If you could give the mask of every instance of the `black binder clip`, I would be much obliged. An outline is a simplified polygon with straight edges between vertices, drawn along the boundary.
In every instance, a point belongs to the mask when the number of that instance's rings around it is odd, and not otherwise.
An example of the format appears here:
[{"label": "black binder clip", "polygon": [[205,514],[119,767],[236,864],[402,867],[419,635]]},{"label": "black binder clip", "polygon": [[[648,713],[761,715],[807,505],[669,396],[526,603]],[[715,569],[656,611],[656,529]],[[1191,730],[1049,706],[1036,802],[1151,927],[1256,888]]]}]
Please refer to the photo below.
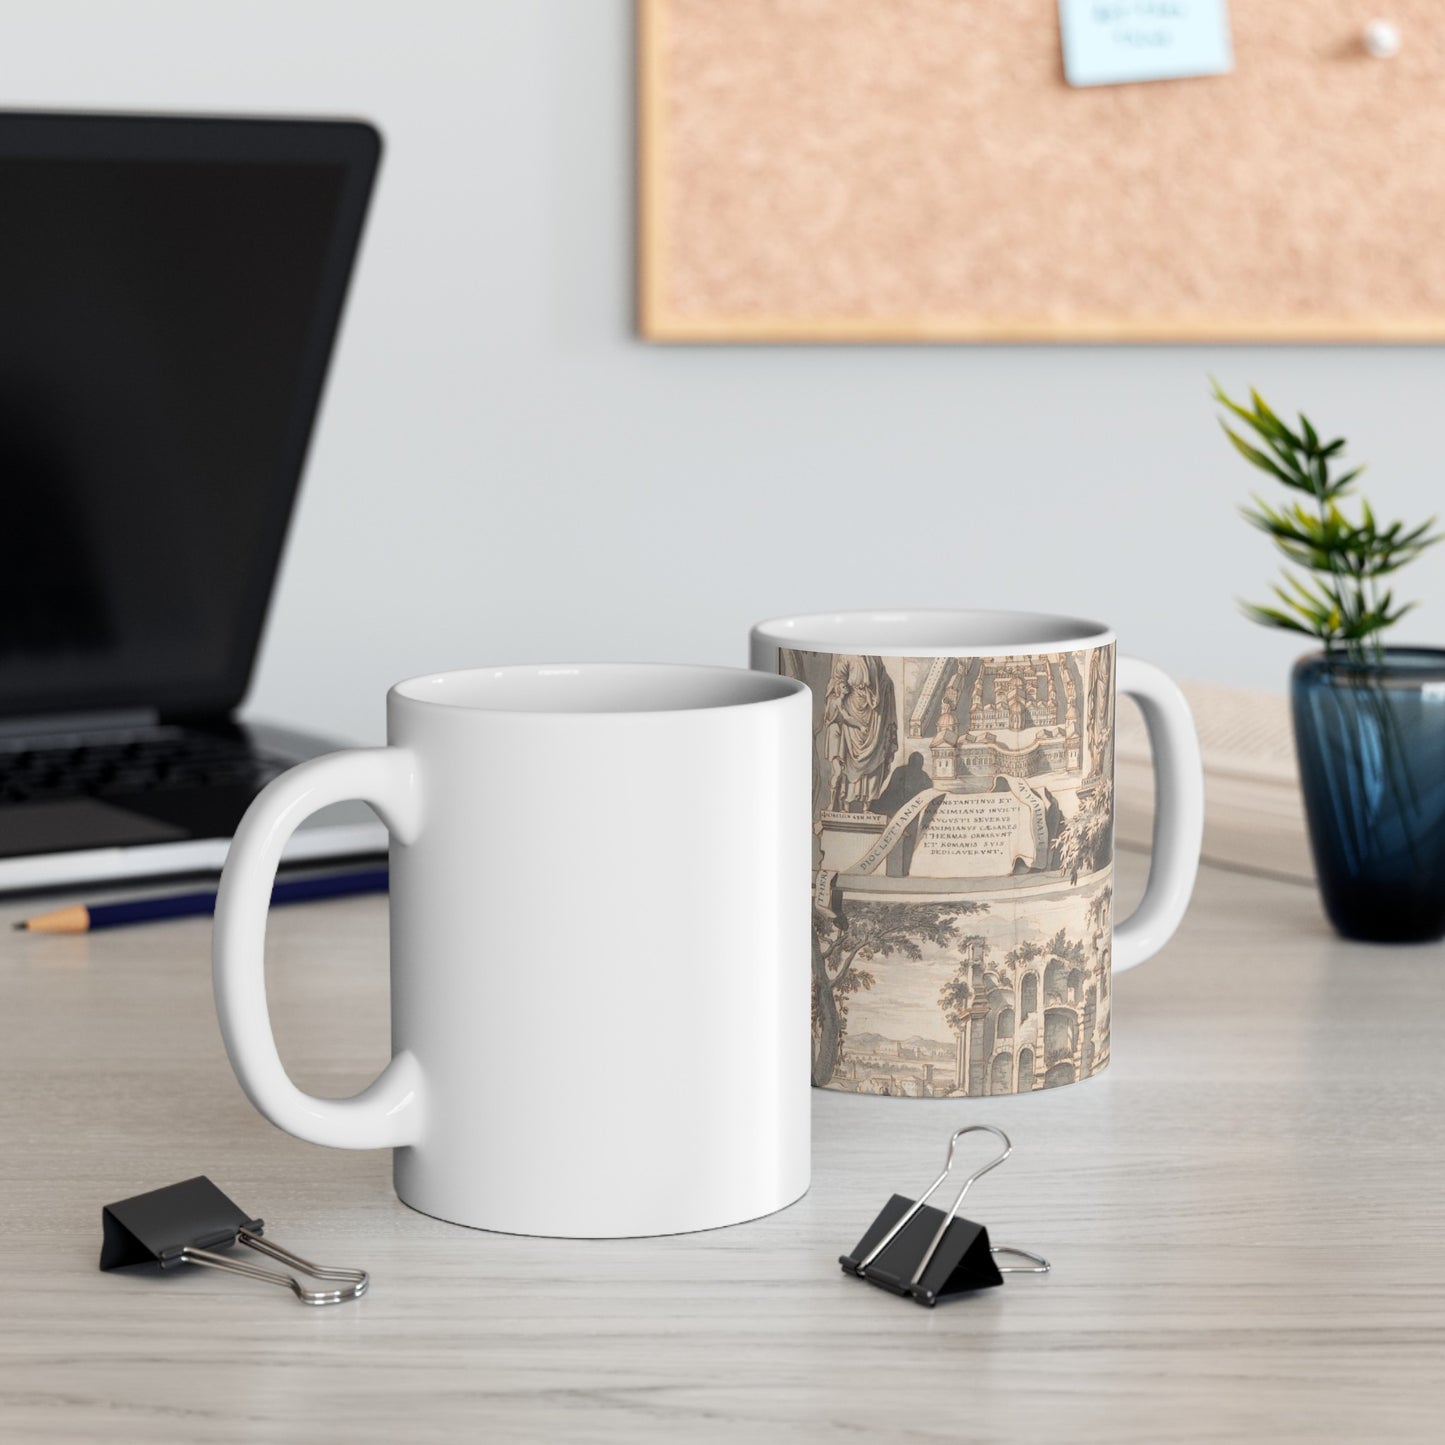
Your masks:
[{"label": "black binder clip", "polygon": [[[960,1204],[974,1182],[1007,1159],[1013,1146],[1000,1129],[985,1124],[962,1127],[951,1136],[944,1170],[916,1202],[894,1194],[852,1252],[839,1258],[844,1271],[931,1308],[940,1298],[1002,1284],[1004,1273],[1048,1273],[1049,1261],[1024,1249],[991,1246],[986,1227],[956,1215]],[[971,1132],[989,1132],[1003,1142],[1003,1152],[968,1176],[947,1213],[925,1203],[951,1173],[958,1139]],[[1033,1262],[1028,1266],[1000,1266],[994,1261],[997,1255],[1017,1256]]]},{"label": "black binder clip", "polygon": [[[263,1237],[263,1221],[245,1213],[203,1175],[103,1207],[103,1243],[99,1267],[104,1270],[157,1262],[163,1270],[189,1263],[220,1269],[290,1288],[299,1300],[308,1305],[329,1305],[361,1297],[370,1285],[366,1271],[314,1265]],[[214,1252],[239,1243],[317,1280],[344,1282],[340,1287],[307,1290],[293,1275]]]}]

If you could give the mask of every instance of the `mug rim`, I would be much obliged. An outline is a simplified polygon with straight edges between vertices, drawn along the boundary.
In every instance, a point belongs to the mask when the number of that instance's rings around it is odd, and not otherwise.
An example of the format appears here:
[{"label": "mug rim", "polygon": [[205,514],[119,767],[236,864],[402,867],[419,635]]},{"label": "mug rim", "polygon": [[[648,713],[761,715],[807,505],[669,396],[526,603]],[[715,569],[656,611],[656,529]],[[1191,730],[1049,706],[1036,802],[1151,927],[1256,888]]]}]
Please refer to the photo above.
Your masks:
[{"label": "mug rim", "polygon": [[[751,630],[752,640],[821,653],[863,653],[902,657],[968,656],[982,657],[1077,651],[1115,643],[1114,629],[1092,620],[1061,614],[1004,609],[901,608],[897,609],[859,609],[785,615],[756,623]],[[893,626],[901,634],[921,628],[934,637],[930,642],[904,642],[901,636],[888,637],[886,630]],[[857,633],[880,628],[884,635],[863,639]],[[1022,637],[1003,635],[1023,628],[1035,635]]]},{"label": "mug rim", "polygon": [[[551,718],[574,716],[639,718],[672,716],[775,706],[807,691],[807,683],[745,668],[705,664],[656,662],[567,662],[559,663],[522,663],[450,669],[411,676],[390,686],[386,699],[432,712],[512,717]],[[630,674],[639,686],[693,683],[703,700],[648,706],[575,705],[569,706],[512,706],[469,698],[428,695],[450,686],[470,684],[476,689],[495,682],[499,693],[508,681],[534,681],[543,677],[625,681]]]}]

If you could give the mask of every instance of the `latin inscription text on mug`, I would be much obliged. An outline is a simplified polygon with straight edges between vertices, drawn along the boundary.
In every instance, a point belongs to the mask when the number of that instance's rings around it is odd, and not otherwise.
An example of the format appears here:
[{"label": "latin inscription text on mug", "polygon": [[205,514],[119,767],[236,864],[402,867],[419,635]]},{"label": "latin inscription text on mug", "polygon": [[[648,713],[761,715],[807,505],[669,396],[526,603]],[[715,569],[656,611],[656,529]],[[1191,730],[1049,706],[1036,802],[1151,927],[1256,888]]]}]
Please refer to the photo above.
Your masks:
[{"label": "latin inscription text on mug", "polygon": [[997,877],[1011,874],[1020,863],[1031,868],[1039,857],[1039,840],[1035,837],[1034,813],[1010,792],[945,797],[923,830],[912,861],[914,874],[945,877]]}]

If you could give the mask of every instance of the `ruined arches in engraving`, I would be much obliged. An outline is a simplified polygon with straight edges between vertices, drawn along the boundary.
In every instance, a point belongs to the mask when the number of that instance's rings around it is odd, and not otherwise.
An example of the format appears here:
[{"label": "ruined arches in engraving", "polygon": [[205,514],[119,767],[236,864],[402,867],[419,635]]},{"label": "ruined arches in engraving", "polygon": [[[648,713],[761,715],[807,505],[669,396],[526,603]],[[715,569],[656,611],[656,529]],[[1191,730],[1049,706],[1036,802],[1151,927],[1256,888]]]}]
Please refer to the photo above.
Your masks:
[{"label": "ruined arches in engraving", "polygon": [[1046,1006],[1068,1003],[1067,980],[1070,972],[1068,963],[1053,957],[1046,965],[1043,982],[1044,1002]]},{"label": "ruined arches in engraving", "polygon": [[1061,1060],[1068,1059],[1072,1062],[1078,1041],[1078,1016],[1072,1008],[1054,1005],[1045,1011],[1044,1041],[1045,1045],[1045,1059],[1050,1069]]},{"label": "ruined arches in engraving", "polygon": [[1020,1006],[1019,1021],[1024,1024],[1039,1009],[1039,977],[1037,971],[1029,970],[1023,974],[1020,986]]}]

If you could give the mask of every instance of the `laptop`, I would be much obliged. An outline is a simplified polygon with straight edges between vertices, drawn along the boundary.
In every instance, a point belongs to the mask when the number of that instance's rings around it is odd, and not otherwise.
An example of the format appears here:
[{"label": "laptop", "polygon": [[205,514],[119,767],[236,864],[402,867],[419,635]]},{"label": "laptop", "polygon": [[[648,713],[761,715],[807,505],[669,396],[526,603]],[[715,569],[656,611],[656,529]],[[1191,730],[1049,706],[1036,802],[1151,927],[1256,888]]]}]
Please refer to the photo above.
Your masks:
[{"label": "laptop", "polygon": [[[366,123],[0,113],[0,495],[6,500],[0,534],[0,891],[219,869],[235,826],[258,790],[281,770],[337,745],[286,727],[239,721],[237,713],[248,687],[379,158],[379,135]],[[384,850],[385,832],[362,804],[328,809],[295,834],[287,859],[342,859]]]}]

